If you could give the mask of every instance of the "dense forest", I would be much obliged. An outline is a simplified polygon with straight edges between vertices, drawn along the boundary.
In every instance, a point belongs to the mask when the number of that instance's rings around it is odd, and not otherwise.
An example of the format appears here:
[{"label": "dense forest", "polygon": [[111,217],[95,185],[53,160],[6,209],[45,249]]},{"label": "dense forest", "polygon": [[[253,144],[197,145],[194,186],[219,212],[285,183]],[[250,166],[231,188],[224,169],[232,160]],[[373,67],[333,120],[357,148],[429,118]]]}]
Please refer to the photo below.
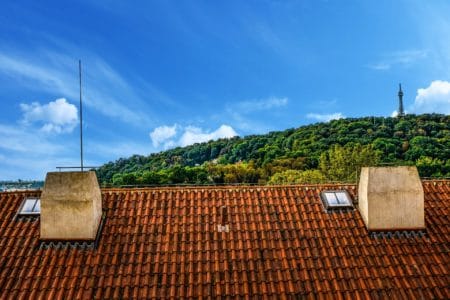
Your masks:
[{"label": "dense forest", "polygon": [[118,186],[127,185],[180,184],[222,184],[245,183],[272,184],[333,182],[356,182],[360,166],[393,165],[416,165],[422,177],[450,177],[450,115],[424,114],[422,115],[408,115],[397,118],[371,117],[339,119],[324,123],[319,123],[267,134],[216,140],[184,147],[180,147],[147,156],[135,155],[129,158],[121,158],[114,162],[110,162],[97,169],[97,175],[101,184]]}]

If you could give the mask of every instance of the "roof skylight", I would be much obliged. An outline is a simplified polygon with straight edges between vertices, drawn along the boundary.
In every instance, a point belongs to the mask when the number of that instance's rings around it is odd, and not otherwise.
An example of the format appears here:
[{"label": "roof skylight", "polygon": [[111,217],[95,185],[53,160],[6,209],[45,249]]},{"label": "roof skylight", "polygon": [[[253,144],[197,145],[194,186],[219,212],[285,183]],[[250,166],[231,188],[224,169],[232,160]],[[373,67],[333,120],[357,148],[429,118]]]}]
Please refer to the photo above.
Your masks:
[{"label": "roof skylight", "polygon": [[323,191],[321,194],[322,201],[326,209],[343,208],[352,208],[353,206],[350,195],[349,195],[347,191],[343,190],[337,190],[331,191],[327,190],[329,191]]},{"label": "roof skylight", "polygon": [[40,213],[40,199],[35,197],[31,197],[29,198],[25,198],[18,212],[19,215],[39,215]]}]

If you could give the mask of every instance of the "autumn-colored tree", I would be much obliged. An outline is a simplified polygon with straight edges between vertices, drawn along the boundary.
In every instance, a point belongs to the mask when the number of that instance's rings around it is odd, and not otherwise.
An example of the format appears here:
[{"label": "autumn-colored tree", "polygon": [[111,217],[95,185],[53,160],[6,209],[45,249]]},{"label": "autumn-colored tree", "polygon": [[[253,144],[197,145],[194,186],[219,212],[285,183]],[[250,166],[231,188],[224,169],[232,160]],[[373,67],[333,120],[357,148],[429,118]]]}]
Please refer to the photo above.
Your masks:
[{"label": "autumn-colored tree", "polygon": [[303,171],[295,170],[287,170],[275,174],[271,177],[268,183],[271,184],[313,184],[322,183],[326,181],[326,177],[322,173],[321,171],[317,170],[307,170]]}]

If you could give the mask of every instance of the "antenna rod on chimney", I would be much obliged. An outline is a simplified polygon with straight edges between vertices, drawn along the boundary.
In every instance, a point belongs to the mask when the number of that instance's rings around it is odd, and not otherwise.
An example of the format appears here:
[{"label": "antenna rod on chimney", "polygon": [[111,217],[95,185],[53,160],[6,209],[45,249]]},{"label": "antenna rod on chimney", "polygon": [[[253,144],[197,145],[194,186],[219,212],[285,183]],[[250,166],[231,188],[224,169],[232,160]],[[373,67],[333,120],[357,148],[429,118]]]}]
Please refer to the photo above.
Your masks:
[{"label": "antenna rod on chimney", "polygon": [[79,103],[80,109],[80,156],[81,168],[81,172],[83,172],[83,128],[82,109],[82,92],[81,69],[81,60],[79,60],[79,81],[80,101],[80,105]]}]

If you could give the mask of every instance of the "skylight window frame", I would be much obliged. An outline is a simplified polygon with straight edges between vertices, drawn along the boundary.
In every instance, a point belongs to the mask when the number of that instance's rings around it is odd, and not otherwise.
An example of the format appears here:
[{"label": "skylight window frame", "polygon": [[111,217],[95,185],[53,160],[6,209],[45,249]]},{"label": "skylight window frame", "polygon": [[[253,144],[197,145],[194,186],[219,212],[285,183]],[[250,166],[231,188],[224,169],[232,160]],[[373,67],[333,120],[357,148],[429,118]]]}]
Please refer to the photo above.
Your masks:
[{"label": "skylight window frame", "polygon": [[[350,195],[347,190],[322,190],[320,196],[323,204],[326,210],[331,210],[338,209],[336,210],[343,209],[353,209],[354,207],[352,199]],[[339,201],[337,194],[342,193],[344,194],[348,201],[347,203],[333,203],[329,202],[326,195],[328,193],[333,193],[338,201]]]},{"label": "skylight window frame", "polygon": [[[40,214],[40,198],[38,197],[26,197],[22,202],[17,213],[18,216],[39,216]],[[27,201],[31,201],[34,200],[34,202],[32,206],[31,211],[23,211],[24,208],[27,202]],[[38,209],[35,208],[39,207],[38,208]]]}]

